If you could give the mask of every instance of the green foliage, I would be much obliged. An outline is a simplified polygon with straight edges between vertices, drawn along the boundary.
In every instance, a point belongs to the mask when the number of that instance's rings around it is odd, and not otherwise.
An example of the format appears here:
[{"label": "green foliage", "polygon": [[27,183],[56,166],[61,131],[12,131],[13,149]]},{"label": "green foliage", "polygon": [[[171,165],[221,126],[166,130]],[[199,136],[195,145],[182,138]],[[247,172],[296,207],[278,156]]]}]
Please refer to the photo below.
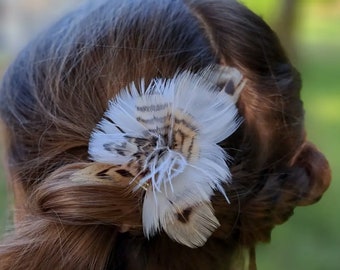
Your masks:
[{"label": "green foliage", "polygon": [[277,0],[240,0],[239,2],[243,3],[245,5],[249,8],[254,12],[262,17],[266,22],[270,22],[274,20],[276,17],[279,11],[279,1]]}]

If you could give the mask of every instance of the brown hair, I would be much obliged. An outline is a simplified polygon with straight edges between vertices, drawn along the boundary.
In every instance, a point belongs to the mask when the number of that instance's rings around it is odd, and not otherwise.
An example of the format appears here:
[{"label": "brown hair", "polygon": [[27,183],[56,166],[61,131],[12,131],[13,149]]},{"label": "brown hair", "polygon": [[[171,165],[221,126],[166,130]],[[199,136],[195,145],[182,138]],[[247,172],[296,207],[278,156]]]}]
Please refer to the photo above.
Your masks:
[{"label": "brown hair", "polygon": [[[14,231],[8,234],[0,245],[0,269],[48,269],[52,266],[56,269],[254,269],[254,262],[246,263],[247,249],[253,259],[255,243],[269,241],[271,228],[286,221],[293,212],[294,206],[311,204],[318,200],[329,185],[330,175],[328,163],[323,156],[306,138],[303,122],[303,110],[299,92],[301,87],[300,77],[285,55],[276,36],[263,20],[237,2],[230,0],[185,0],[136,0],[132,1],[97,1],[69,14],[27,46],[9,68],[3,79],[0,95],[0,114],[6,130],[7,146],[7,162],[15,188],[17,209],[23,211],[18,213]],[[149,240],[145,239],[141,228],[140,197],[121,182],[79,182],[69,181],[74,172],[92,165],[87,153],[90,134],[103,115],[109,100],[122,88],[131,82],[144,78],[147,82],[156,77],[169,78],[180,70],[198,71],[214,63],[237,67],[248,81],[237,104],[244,121],[238,131],[221,144],[233,158],[231,166],[233,183],[224,187],[231,201],[228,205],[222,195],[216,194],[213,199],[213,205],[221,225],[202,248],[191,249],[174,242],[163,233]],[[124,175],[118,173],[113,176],[124,180]],[[24,198],[17,197],[21,187]]]}]

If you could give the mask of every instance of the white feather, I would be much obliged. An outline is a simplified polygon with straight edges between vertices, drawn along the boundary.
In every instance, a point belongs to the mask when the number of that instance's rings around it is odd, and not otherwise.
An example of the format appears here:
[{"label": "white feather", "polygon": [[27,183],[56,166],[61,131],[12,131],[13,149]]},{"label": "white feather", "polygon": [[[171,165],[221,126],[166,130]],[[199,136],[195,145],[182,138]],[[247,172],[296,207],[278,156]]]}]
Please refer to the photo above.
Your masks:
[{"label": "white feather", "polygon": [[133,144],[128,141],[123,133],[118,133],[108,134],[98,131],[93,134],[89,144],[89,154],[91,155],[92,159],[98,162],[105,163],[114,164],[119,165],[127,163],[131,160],[133,154],[137,152],[137,147]]},{"label": "white feather", "polygon": [[[215,229],[220,225],[214,215],[210,200],[215,190],[220,191],[226,197],[222,184],[230,182],[231,176],[226,161],[228,157],[227,153],[217,144],[231,135],[241,123],[235,103],[239,95],[230,95],[218,88],[215,83],[230,80],[239,88],[243,88],[242,75],[234,68],[218,69],[229,74],[217,75],[212,71],[210,75],[207,70],[198,75],[185,71],[177,74],[171,79],[155,79],[147,88],[142,79],[139,92],[135,84],[131,84],[128,89],[123,89],[116,98],[109,103],[109,107],[104,117],[92,134],[89,146],[89,153],[92,159],[100,163],[124,164],[137,161],[136,156],[143,162],[138,180],[137,188],[148,186],[144,199],[142,217],[145,236],[149,238],[163,229],[172,239],[190,247],[202,246]],[[190,219],[186,222],[182,222],[179,214],[190,208]]]},{"label": "white feather", "polygon": [[189,222],[182,222],[177,219],[176,218],[177,213],[172,215],[166,216],[168,220],[164,226],[164,230],[168,235],[171,238],[180,243],[192,248],[200,247],[204,245],[208,239],[215,229],[221,225],[215,216],[210,202],[192,206],[192,212],[188,221]]}]

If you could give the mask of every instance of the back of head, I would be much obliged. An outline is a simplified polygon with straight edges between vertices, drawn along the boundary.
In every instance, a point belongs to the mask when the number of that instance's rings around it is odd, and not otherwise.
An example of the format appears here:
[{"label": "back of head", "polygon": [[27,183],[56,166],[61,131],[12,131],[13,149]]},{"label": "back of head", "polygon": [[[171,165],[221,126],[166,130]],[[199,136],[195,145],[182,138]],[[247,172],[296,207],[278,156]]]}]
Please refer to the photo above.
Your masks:
[{"label": "back of head", "polygon": [[[67,15],[28,45],[9,68],[3,79],[0,95],[0,112],[7,138],[7,162],[15,188],[23,190],[23,198],[16,198],[17,214],[16,230],[6,237],[0,247],[1,269],[49,269],[52,264],[58,269],[236,269],[241,269],[238,259],[244,255],[243,250],[252,249],[256,243],[269,241],[271,228],[286,221],[293,212],[294,206],[311,204],[319,199],[329,184],[330,178],[328,163],[320,152],[306,140],[300,96],[300,77],[285,55],[275,34],[260,18],[240,4],[231,0],[185,0],[146,0],[118,1],[97,1]],[[246,81],[236,106],[244,121],[235,133],[219,144],[231,157],[229,164],[233,183],[223,186],[231,204],[226,202],[222,194],[216,192],[211,199],[215,214],[221,225],[201,248],[192,249],[173,241],[163,232],[147,240],[143,234],[141,212],[142,192],[134,192],[124,179],[130,177],[121,168],[113,172],[114,182],[94,181],[79,182],[70,180],[74,174],[93,165],[88,153],[88,147],[91,134],[107,109],[108,101],[133,82],[149,84],[156,78],[171,78],[182,71],[198,72],[212,65],[230,66],[239,70]]]}]

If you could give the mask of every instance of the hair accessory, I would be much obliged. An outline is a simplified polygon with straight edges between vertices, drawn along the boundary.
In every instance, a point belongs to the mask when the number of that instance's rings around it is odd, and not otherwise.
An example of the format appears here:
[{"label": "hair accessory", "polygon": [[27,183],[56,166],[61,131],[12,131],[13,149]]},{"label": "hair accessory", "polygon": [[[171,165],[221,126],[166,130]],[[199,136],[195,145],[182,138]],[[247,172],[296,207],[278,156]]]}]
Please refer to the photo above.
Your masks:
[{"label": "hair accessory", "polygon": [[219,225],[212,206],[210,200],[215,190],[220,192],[228,199],[222,185],[231,181],[230,171],[226,162],[229,155],[217,144],[232,135],[241,122],[235,103],[238,99],[216,86],[222,83],[230,88],[230,83],[235,88],[233,92],[240,94],[237,89],[244,86],[242,76],[235,68],[225,67],[219,72],[227,72],[228,76],[217,76],[215,69],[206,70],[197,75],[187,71],[177,73],[172,79],[155,79],[146,87],[143,80],[138,88],[134,83],[121,91],[109,104],[108,110],[92,134],[89,145],[89,154],[94,161],[107,164],[122,165],[130,169],[131,179],[130,184],[134,186],[134,191],[141,188],[145,190],[142,214],[143,229],[145,236],[149,238],[163,229],[169,237],[180,243],[193,248],[204,245],[208,238]]}]

